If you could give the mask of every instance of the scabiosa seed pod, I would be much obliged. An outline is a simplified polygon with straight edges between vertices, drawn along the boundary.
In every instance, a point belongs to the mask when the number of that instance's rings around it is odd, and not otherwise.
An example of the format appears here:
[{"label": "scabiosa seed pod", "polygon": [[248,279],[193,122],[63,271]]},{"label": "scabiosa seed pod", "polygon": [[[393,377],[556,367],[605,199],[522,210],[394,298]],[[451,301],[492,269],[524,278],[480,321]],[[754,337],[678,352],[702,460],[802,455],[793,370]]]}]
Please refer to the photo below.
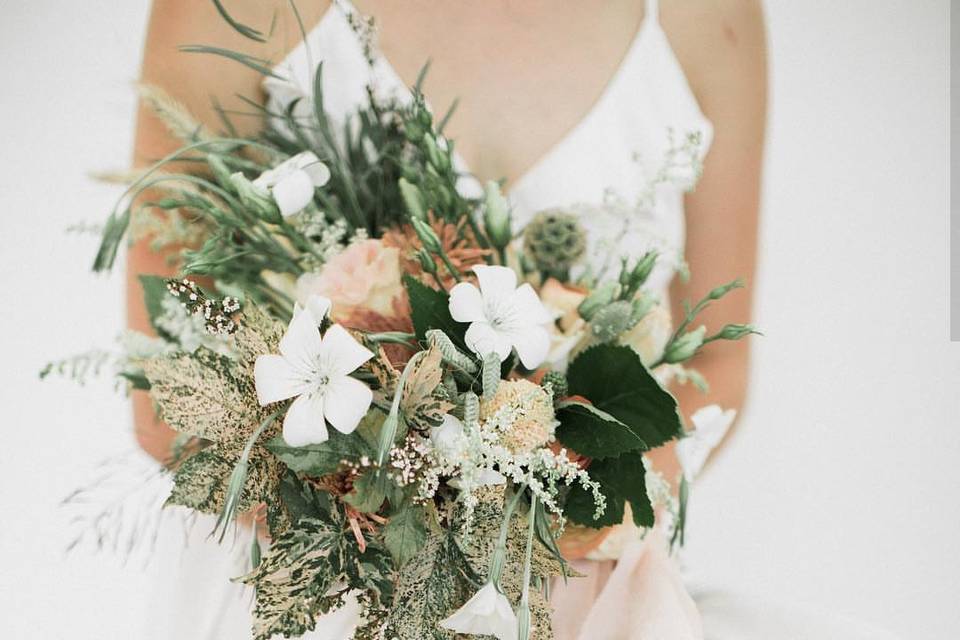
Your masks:
[{"label": "scabiosa seed pod", "polygon": [[565,374],[558,371],[550,371],[544,375],[541,381],[541,386],[545,388],[550,388],[553,393],[553,397],[555,402],[559,399],[567,396],[569,391],[568,384]]},{"label": "scabiosa seed pod", "polygon": [[524,230],[524,251],[533,261],[537,269],[549,276],[564,280],[568,279],[569,269],[583,257],[586,247],[586,234],[575,215],[556,209],[550,209],[538,213]]},{"label": "scabiosa seed pod", "polygon": [[629,302],[620,300],[603,307],[596,312],[590,322],[591,329],[595,337],[603,342],[611,342],[634,325],[633,314],[633,305]]}]

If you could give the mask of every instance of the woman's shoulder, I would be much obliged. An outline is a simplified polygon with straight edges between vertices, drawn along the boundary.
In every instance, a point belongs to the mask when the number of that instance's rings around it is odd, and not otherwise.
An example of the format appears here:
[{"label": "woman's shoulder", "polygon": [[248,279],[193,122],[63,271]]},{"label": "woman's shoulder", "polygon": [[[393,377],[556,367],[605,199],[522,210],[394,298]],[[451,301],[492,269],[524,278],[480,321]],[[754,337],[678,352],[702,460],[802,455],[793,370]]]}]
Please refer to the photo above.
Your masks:
[{"label": "woman's shoulder", "polygon": [[766,31],[761,0],[660,0],[660,20],[695,95],[705,110],[710,110],[714,103],[727,100],[732,93],[744,96],[763,94],[766,72]]}]

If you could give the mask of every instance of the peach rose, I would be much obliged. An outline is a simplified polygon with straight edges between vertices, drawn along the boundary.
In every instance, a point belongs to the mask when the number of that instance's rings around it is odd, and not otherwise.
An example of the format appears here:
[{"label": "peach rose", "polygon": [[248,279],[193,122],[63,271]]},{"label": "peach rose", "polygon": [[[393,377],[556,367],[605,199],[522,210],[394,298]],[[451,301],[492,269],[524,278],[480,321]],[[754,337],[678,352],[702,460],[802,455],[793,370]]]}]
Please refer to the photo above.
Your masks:
[{"label": "peach rose", "polygon": [[379,240],[370,239],[353,243],[342,252],[328,261],[320,272],[304,274],[297,280],[297,298],[302,304],[312,293],[329,298],[332,303],[332,319],[343,322],[357,311],[371,311],[386,317],[393,316],[395,308],[394,300],[403,294],[401,279],[400,258],[399,249],[384,246]]},{"label": "peach rose", "polygon": [[550,277],[542,286],[539,293],[542,303],[557,319],[555,326],[551,327],[551,348],[546,361],[552,364],[562,364],[570,355],[587,337],[587,324],[580,316],[577,309],[580,304],[586,297],[586,293],[581,290],[567,286]]}]

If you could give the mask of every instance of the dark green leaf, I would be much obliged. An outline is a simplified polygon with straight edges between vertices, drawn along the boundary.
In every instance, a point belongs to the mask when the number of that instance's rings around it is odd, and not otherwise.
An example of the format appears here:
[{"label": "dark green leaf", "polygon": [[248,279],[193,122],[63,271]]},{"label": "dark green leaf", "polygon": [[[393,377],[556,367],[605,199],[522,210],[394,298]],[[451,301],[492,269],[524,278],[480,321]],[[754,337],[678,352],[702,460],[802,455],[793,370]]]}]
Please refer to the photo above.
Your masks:
[{"label": "dark green leaf", "polygon": [[654,513],[646,491],[645,480],[645,470],[641,452],[629,452],[616,457],[593,461],[588,469],[591,479],[600,483],[602,492],[607,499],[607,510],[599,520],[593,520],[594,507],[592,493],[578,485],[574,486],[568,497],[565,512],[571,520],[579,524],[597,528],[620,523],[623,518],[625,502],[629,502],[634,522],[637,526],[646,527],[652,526],[654,522]]},{"label": "dark green leaf", "polygon": [[[634,349],[625,346],[599,345],[586,350],[571,363],[567,373],[570,394],[584,397],[597,408],[611,415],[624,424],[646,444],[646,448],[655,448],[679,436],[682,432],[682,423],[678,414],[676,400],[656,381],[643,364]],[[619,440],[611,442],[611,450],[616,451]],[[567,433],[568,437],[573,437],[572,430]]]},{"label": "dark green leaf", "polygon": [[469,353],[464,341],[466,325],[456,322],[451,316],[449,310],[449,296],[444,292],[433,289],[425,285],[411,276],[404,275],[404,285],[407,290],[412,311],[412,320],[417,337],[421,341],[425,340],[425,333],[431,329],[438,329],[444,331],[457,347],[464,351]]},{"label": "dark green leaf", "polygon": [[567,402],[558,409],[557,416],[561,423],[557,430],[558,439],[579,454],[593,458],[603,458],[617,455],[631,450],[648,448],[644,440],[628,427],[611,415],[593,406],[579,402]]}]

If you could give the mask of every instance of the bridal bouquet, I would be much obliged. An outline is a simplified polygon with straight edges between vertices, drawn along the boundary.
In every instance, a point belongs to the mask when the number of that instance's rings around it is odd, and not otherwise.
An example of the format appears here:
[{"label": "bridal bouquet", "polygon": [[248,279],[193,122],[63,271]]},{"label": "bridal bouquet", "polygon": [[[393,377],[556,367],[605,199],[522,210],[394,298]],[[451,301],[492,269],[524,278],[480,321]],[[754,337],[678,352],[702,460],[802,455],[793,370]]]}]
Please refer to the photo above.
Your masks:
[{"label": "bridal bouquet", "polygon": [[[148,237],[156,248],[180,245],[178,278],[141,277],[147,307],[158,338],[139,337],[123,359],[119,372],[132,388],[149,390],[161,418],[180,433],[166,467],[174,476],[168,504],[217,515],[215,535],[222,539],[241,514],[253,514],[261,535],[253,537],[250,573],[234,578],[254,588],[254,638],[297,637],[317,627],[344,628],[344,637],[420,639],[481,635],[506,639],[551,637],[547,592],[552,578],[569,574],[557,540],[566,526],[602,528],[630,520],[639,528],[651,528],[659,511],[677,538],[682,532],[684,487],[679,504],[643,454],[686,435],[675,400],[663,386],[671,376],[703,383],[685,364],[711,341],[741,339],[754,329],[731,323],[712,333],[694,323],[698,312],[740,284],[717,286],[672,328],[669,313],[644,285],[661,257],[653,250],[602,275],[585,268],[586,234],[570,211],[544,210],[522,229],[512,228],[510,208],[496,183],[488,183],[482,198],[465,198],[458,189],[452,148],[415,85],[412,103],[384,102],[373,96],[346,127],[335,126],[324,113],[321,66],[313,95],[295,101],[283,112],[263,110],[267,130],[255,139],[235,136],[226,117],[224,135],[213,136],[161,92],[147,88],[144,97],[186,145],[136,178],[106,225],[94,269],[109,269],[125,236]],[[209,49],[252,66],[260,63],[237,54]],[[685,447],[694,464],[701,446]]]}]

